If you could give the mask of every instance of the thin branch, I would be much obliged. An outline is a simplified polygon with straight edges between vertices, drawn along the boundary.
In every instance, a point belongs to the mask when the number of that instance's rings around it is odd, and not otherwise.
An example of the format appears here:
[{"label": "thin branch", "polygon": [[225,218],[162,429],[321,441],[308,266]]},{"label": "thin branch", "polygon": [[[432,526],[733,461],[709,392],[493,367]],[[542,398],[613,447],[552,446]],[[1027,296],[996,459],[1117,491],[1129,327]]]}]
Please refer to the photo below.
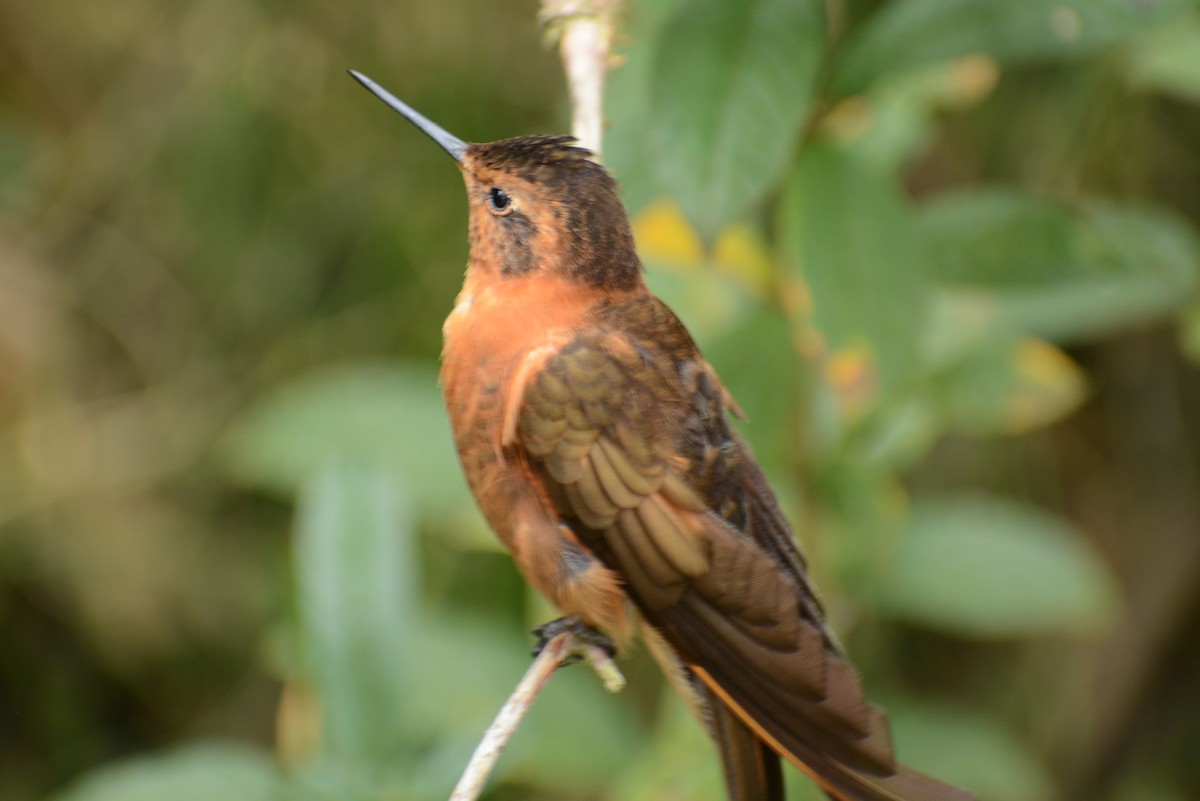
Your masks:
[{"label": "thin branch", "polygon": [[603,122],[603,86],[608,67],[616,16],[621,0],[543,0],[540,18],[552,40],[557,39],[567,78],[572,110],[572,133],[583,146],[591,150],[599,157],[601,151]]},{"label": "thin branch", "polygon": [[557,668],[580,657],[587,660],[609,692],[619,692],[624,686],[624,678],[606,650],[593,643],[579,637],[575,628],[555,634],[545,645],[492,723],[489,727],[450,797],[450,801],[476,801],[507,743]]}]

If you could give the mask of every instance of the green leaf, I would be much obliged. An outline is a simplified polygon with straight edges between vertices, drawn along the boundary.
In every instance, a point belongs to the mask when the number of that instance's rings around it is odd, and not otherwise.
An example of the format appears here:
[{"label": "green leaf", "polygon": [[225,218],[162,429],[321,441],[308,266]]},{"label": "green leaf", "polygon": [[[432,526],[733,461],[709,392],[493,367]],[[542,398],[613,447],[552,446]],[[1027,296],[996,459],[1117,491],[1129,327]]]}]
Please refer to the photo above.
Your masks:
[{"label": "green leaf", "polygon": [[814,321],[836,359],[840,352],[860,358],[869,374],[857,380],[868,387],[876,382],[883,394],[912,382],[919,366],[918,342],[924,322],[927,292],[923,259],[913,232],[912,214],[887,176],[867,169],[845,153],[824,145],[814,145],[805,150],[784,196],[782,225],[788,246],[811,293]]},{"label": "green leaf", "polygon": [[1050,801],[1056,797],[1050,774],[1021,739],[989,718],[955,707],[932,705],[913,699],[893,699],[884,697],[881,701],[888,712],[899,757],[903,762],[957,786],[969,789],[987,801]]},{"label": "green leaf", "polygon": [[1116,331],[1178,309],[1196,287],[1200,273],[1200,243],[1193,228],[1166,210],[1148,205],[1093,203],[1076,210],[1015,191],[991,189],[952,193],[926,205],[918,216],[939,280],[950,293],[950,302],[967,305],[973,318],[987,320],[989,330],[1003,334],[1030,333],[1065,343]]},{"label": "green leaf", "polygon": [[787,321],[781,314],[760,308],[714,343],[706,352],[726,388],[748,417],[737,426],[751,444],[762,465],[769,470],[782,472],[794,464],[798,441],[797,410],[800,406],[800,373],[802,366],[799,356],[792,345],[793,338]]},{"label": "green leaf", "polygon": [[895,470],[912,466],[928,452],[942,432],[943,426],[935,408],[928,398],[909,396],[887,405],[866,421],[856,432],[852,457],[864,467],[873,470]]},{"label": "green leaf", "polygon": [[999,77],[999,69],[995,61],[985,56],[975,56],[951,61],[942,61],[887,75],[874,82],[866,93],[839,103],[822,121],[823,127],[833,133],[857,157],[880,170],[892,172],[902,169],[906,162],[915,156],[937,135],[943,110],[954,110],[977,103],[993,89]]},{"label": "green leaf", "polygon": [[1082,536],[1057,517],[1002,499],[969,496],[924,500],[915,505],[908,535],[901,543],[887,597],[887,606],[896,614],[915,622],[967,637],[1004,638],[1056,633],[1093,634],[1111,622],[1119,606],[1115,584],[1107,567]]},{"label": "green leaf", "polygon": [[657,47],[653,73],[650,134],[663,191],[678,202],[705,238],[709,239],[775,186],[798,137],[813,95],[824,30],[822,4],[813,0],[749,0],[733,3],[722,0],[689,0],[665,26]]},{"label": "green leaf", "polygon": [[1086,395],[1086,379],[1083,372],[1066,353],[1040,340],[1022,339],[989,343],[967,354],[961,360],[932,376],[929,388],[935,398],[941,417],[950,429],[973,435],[1022,433],[1058,420],[1076,409]]},{"label": "green leaf", "polygon": [[[589,669],[563,671],[546,689],[526,722],[528,727],[519,740],[514,739],[510,755],[513,777],[535,776],[549,787],[569,789],[581,796],[593,794],[597,786],[603,786],[637,754],[644,744],[628,698],[619,698],[607,693]],[[526,659],[521,671],[529,664],[526,650]]]},{"label": "green leaf", "polygon": [[1194,102],[1200,102],[1200,19],[1194,16],[1189,20],[1153,31],[1140,38],[1131,48],[1129,70],[1130,80],[1135,86],[1161,92]]},{"label": "green leaf", "polygon": [[1181,321],[1181,330],[1180,334],[1181,346],[1184,353],[1193,363],[1200,364],[1200,302],[1193,302],[1183,315]]},{"label": "green leaf", "polygon": [[472,506],[458,464],[445,410],[437,388],[435,370],[424,365],[350,364],[315,372],[297,379],[268,395],[241,416],[226,439],[224,451],[233,474],[246,483],[275,491],[289,497],[317,471],[333,461],[380,465],[394,471],[404,480],[405,489],[421,509],[433,504],[439,510]]},{"label": "green leaf", "polygon": [[800,540],[819,534],[821,540],[809,546],[820,552],[823,562],[833,568],[844,586],[851,587],[856,601],[876,604],[882,583],[891,573],[907,520],[908,497],[894,473],[889,470],[874,468],[851,456],[821,465],[814,475],[813,494],[822,501],[818,525],[812,533],[802,530]]},{"label": "green leaf", "polygon": [[662,193],[655,178],[655,157],[647,143],[646,131],[652,115],[653,67],[660,32],[664,24],[681,4],[681,0],[642,0],[625,10],[621,27],[621,35],[615,43],[615,63],[605,82],[604,108],[606,125],[604,130],[603,161],[619,182],[622,199],[631,217]]},{"label": "green leaf", "polygon": [[1061,0],[1051,3],[1044,0],[900,0],[886,4],[852,37],[834,71],[833,85],[840,94],[860,93],[877,78],[931,62],[956,58],[982,52],[1009,64],[1034,59],[1057,59],[1083,56],[1127,39],[1158,24],[1181,16],[1188,9],[1188,0],[1162,0],[1150,4],[1125,0]]},{"label": "green leaf", "polygon": [[296,530],[295,562],[300,630],[307,667],[322,708],[322,754],[352,765],[385,767],[393,765],[404,744],[406,706],[401,678],[411,667],[413,638],[417,584],[411,521],[394,476],[376,469],[334,466],[322,471],[301,493]]},{"label": "green leaf", "polygon": [[241,745],[209,743],[185,746],[160,755],[140,757],[107,766],[92,772],[55,797],[54,801],[222,801],[274,801],[280,797],[284,784],[279,771],[271,759],[256,749]]},{"label": "green leaf", "polygon": [[[467,620],[460,616],[440,615],[426,618],[414,641],[421,656],[405,679],[405,692],[412,711],[410,725],[427,742],[459,742],[467,756],[530,664],[530,640],[482,620]],[[608,780],[638,749],[637,729],[625,699],[607,694],[589,669],[559,671],[520,726],[498,767],[496,776],[556,788],[572,787],[584,791]],[[447,777],[446,791],[452,785],[456,775]]]},{"label": "green leaf", "polygon": [[662,695],[656,715],[655,729],[649,743],[623,771],[610,797],[635,801],[657,801],[661,799],[689,799],[693,801],[724,801],[726,795],[720,769],[720,761],[711,739],[706,735],[700,724],[674,692]]},{"label": "green leaf", "polygon": [[647,265],[646,282],[652,292],[672,309],[683,321],[697,343],[707,354],[726,337],[747,324],[747,317],[762,307],[742,283],[711,268],[687,270],[656,269],[656,265],[652,262]]}]

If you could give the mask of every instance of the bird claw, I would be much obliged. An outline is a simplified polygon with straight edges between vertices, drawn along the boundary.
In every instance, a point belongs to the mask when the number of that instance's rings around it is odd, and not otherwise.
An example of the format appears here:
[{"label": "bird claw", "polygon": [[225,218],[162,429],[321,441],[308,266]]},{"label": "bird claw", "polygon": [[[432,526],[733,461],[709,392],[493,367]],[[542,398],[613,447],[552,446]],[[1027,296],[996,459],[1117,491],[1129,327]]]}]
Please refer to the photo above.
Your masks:
[{"label": "bird claw", "polygon": [[616,648],[611,638],[594,628],[584,623],[576,616],[565,616],[551,621],[533,629],[532,633],[538,638],[532,654],[535,658],[540,655],[550,641],[561,634],[572,633],[575,647],[563,660],[562,664],[574,664],[585,658],[587,646],[591,646],[600,649],[611,659],[616,655]]}]

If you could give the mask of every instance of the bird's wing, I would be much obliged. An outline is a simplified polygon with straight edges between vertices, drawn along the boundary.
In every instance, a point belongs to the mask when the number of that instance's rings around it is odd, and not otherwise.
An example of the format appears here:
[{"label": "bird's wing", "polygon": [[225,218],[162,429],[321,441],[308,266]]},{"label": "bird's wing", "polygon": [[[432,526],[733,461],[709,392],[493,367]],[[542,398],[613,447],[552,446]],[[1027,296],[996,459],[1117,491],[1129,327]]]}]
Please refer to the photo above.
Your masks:
[{"label": "bird's wing", "polygon": [[972,796],[905,769],[895,763],[884,713],[866,701],[857,673],[827,634],[784,520],[750,453],[728,427],[721,386],[675,317],[659,303],[633,327],[585,329],[543,359],[524,381],[510,449],[526,462],[557,514],[602,561],[620,575],[627,591],[645,617],[711,691],[752,731],[839,797],[864,801],[964,801]]}]

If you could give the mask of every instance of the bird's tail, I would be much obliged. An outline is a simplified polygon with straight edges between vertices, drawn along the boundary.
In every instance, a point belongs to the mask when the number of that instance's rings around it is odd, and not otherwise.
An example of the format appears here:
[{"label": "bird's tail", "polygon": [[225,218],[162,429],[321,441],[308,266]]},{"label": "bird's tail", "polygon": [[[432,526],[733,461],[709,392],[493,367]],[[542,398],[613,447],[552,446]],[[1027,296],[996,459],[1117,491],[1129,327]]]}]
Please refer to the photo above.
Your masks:
[{"label": "bird's tail", "polygon": [[[756,752],[767,752],[785,757],[813,780],[835,801],[977,801],[975,794],[929,777],[902,764],[894,763],[884,770],[852,765],[823,750],[808,747],[801,739],[788,737],[786,745],[744,713],[740,713],[701,670],[697,672],[704,681],[704,689],[711,708],[712,730],[721,752],[732,801],[760,798],[771,801],[782,798],[782,779],[772,779],[769,770],[758,772],[766,778],[757,785],[752,784],[756,764],[771,764]],[[872,737],[890,741],[885,717],[876,708]],[[735,795],[734,788],[761,787],[760,795]],[[772,790],[772,781],[778,781],[778,790]],[[747,744],[746,737],[756,742]],[[778,773],[777,761],[773,769]]]},{"label": "bird's tail", "polygon": [[701,685],[697,688],[705,699],[709,728],[720,755],[729,801],[784,801],[784,788],[780,758],[774,751],[709,691]]}]

